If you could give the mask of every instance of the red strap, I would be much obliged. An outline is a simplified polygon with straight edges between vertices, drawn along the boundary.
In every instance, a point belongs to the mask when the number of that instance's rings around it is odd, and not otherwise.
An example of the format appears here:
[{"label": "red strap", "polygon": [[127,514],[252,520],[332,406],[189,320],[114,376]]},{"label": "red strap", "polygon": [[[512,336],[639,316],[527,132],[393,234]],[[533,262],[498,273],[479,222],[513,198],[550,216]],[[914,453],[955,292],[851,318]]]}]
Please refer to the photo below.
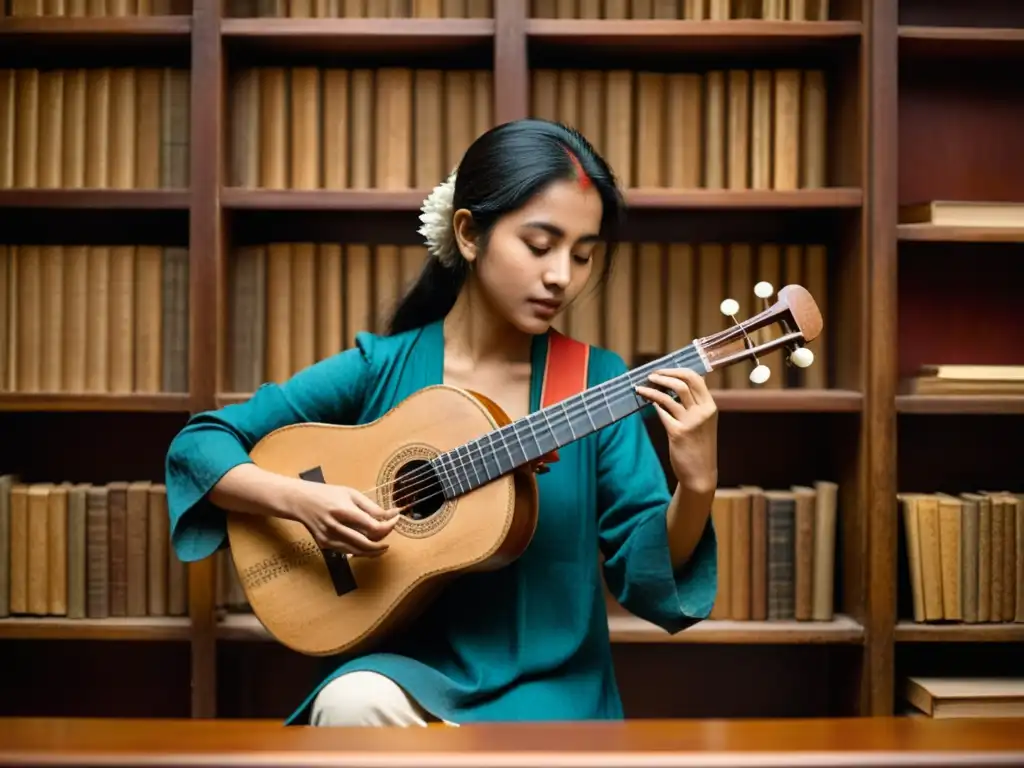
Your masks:
[{"label": "red strap", "polygon": [[[589,357],[590,349],[589,345],[567,336],[552,328],[549,333],[541,397],[541,409],[584,391],[587,385]],[[535,469],[538,473],[547,471],[546,465],[560,460],[556,451],[551,451],[536,462]]]},{"label": "red strap", "polygon": [[581,392],[586,388],[590,346],[589,345],[565,335],[554,329],[550,329],[541,398],[541,408],[549,406]]}]

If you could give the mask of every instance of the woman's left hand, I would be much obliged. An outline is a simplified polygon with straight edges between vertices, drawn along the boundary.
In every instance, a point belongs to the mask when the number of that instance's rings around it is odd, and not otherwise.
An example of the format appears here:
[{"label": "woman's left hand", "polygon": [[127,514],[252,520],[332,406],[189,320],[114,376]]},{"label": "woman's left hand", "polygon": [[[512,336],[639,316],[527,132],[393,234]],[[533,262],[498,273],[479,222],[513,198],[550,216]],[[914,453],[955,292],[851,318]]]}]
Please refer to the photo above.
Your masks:
[{"label": "woman's left hand", "polygon": [[717,486],[717,407],[703,377],[689,369],[660,369],[648,377],[651,384],[676,393],[678,399],[674,399],[670,394],[648,386],[638,385],[635,390],[643,397],[652,402],[667,433],[671,465],[678,482],[687,490],[702,493],[709,492]]}]

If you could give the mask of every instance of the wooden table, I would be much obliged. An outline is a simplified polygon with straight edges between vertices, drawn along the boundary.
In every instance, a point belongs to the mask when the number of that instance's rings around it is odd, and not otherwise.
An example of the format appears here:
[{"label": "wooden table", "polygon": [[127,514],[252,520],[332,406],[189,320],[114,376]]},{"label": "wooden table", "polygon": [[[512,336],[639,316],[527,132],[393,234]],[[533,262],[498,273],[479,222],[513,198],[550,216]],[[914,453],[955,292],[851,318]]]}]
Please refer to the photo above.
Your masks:
[{"label": "wooden table", "polygon": [[1024,765],[1024,720],[934,720],[911,718],[632,721],[621,723],[521,724],[405,729],[322,729],[284,726],[273,721],[197,720],[25,719],[0,719],[0,765],[35,766],[304,766],[352,766],[360,768],[526,768],[530,766],[588,768],[699,766],[726,768],[733,766],[930,766]]}]

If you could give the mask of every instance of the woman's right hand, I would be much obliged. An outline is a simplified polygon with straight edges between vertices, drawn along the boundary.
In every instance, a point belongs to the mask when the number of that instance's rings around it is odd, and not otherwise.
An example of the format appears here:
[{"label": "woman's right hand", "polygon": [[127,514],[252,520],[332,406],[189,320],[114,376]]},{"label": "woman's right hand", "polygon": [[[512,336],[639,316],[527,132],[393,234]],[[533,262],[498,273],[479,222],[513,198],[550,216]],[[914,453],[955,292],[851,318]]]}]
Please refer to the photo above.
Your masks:
[{"label": "woman's right hand", "polygon": [[305,525],[321,548],[335,550],[358,556],[378,556],[388,550],[388,546],[384,540],[398,522],[399,510],[384,510],[371,499],[353,488],[314,482],[300,481],[300,489],[292,503],[293,513],[296,519]]}]

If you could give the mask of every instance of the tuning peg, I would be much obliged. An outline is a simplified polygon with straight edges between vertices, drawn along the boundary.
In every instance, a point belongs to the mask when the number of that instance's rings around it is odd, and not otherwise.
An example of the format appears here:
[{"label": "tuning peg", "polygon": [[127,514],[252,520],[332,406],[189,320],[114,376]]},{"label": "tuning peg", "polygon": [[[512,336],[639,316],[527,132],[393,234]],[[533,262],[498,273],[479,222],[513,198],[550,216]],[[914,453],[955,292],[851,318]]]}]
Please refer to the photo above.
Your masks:
[{"label": "tuning peg", "polygon": [[750,381],[755,384],[763,384],[769,379],[771,371],[765,364],[759,364],[754,368],[752,369],[749,375]]},{"label": "tuning peg", "polygon": [[767,299],[773,295],[774,291],[772,284],[766,281],[759,281],[754,287],[754,293],[758,298]]},{"label": "tuning peg", "polygon": [[733,299],[724,299],[720,305],[720,310],[724,316],[733,317],[739,310],[739,303]]},{"label": "tuning peg", "polygon": [[790,358],[791,362],[796,366],[800,368],[808,368],[814,362],[814,355],[812,351],[805,347],[799,347],[791,353]]}]

